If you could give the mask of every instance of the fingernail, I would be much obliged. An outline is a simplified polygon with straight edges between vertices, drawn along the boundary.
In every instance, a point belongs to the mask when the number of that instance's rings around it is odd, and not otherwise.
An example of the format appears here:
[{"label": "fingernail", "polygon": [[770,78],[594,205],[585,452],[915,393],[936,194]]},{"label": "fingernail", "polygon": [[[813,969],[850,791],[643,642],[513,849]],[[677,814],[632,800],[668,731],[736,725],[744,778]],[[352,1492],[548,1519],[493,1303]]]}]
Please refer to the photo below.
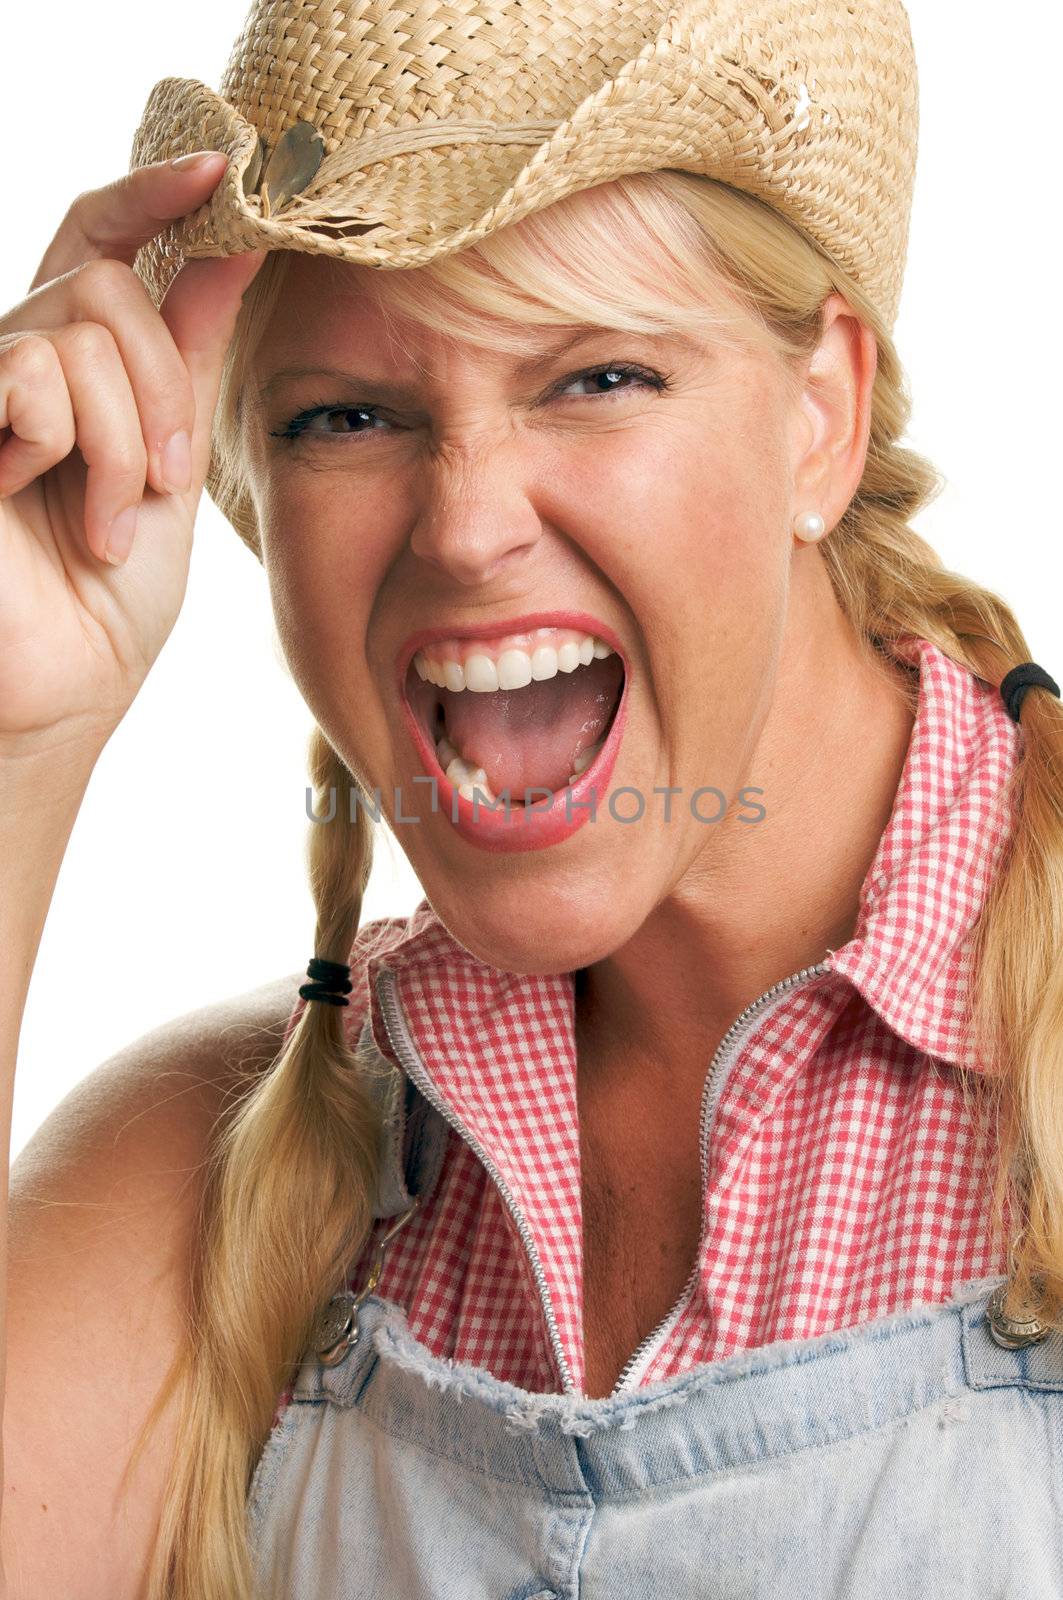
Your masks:
[{"label": "fingernail", "polygon": [[128,555],[133,541],[137,519],[137,507],[132,505],[115,517],[110,525],[106,549],[107,560],[113,564],[121,564]]},{"label": "fingernail", "polygon": [[173,169],[181,171],[192,170],[203,166],[224,153],[216,151],[201,151],[186,154],[172,160],[170,164]]},{"label": "fingernail", "polygon": [[164,446],[161,455],[161,475],[171,493],[187,492],[191,485],[191,460],[190,437],[187,431],[182,430],[171,436]]}]

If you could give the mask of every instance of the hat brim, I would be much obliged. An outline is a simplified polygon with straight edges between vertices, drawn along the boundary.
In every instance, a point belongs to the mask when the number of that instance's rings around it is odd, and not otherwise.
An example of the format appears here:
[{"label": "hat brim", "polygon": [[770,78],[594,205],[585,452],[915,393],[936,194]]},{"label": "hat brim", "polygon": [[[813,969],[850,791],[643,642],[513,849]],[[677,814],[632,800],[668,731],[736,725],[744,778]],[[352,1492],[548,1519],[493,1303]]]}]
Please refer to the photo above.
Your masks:
[{"label": "hat brim", "polygon": [[[703,174],[760,197],[801,228],[856,278],[889,321],[896,312],[903,256],[894,213],[882,213],[881,237],[874,216],[859,214],[866,172],[846,185],[832,184],[837,197],[825,220],[822,187],[824,161],[838,161],[829,102],[802,100],[798,81],[769,83],[731,61],[691,59],[686,42],[672,39],[664,51],[655,40],[561,121],[507,125],[449,121],[375,131],[333,146],[303,189],[273,208],[257,187],[262,151],[257,128],[218,94],[197,80],[165,78],[152,91],[134,142],[133,167],[203,149],[224,150],[230,166],[205,206],[172,224],[138,256],[137,268],[158,304],[183,261],[262,248],[308,251],[381,268],[417,268],[579,190],[636,172],[669,168]],[[911,184],[904,141],[883,141],[873,159],[878,181],[903,193]],[[849,161],[863,167],[871,158],[854,142]],[[896,150],[895,171],[881,172],[889,148]]]}]

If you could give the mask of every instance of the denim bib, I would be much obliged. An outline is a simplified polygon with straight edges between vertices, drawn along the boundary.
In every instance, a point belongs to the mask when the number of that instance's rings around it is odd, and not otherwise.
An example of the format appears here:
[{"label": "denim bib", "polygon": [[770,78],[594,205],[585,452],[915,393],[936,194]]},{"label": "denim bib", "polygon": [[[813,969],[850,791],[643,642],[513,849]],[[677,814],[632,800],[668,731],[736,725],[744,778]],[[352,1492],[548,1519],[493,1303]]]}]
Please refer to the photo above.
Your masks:
[{"label": "denim bib", "polygon": [[773,1343],[609,1400],[529,1393],[473,1368],[436,1359],[408,1334],[402,1310],[370,1295],[359,1310],[359,1340],[335,1367],[310,1358],[300,1367],[290,1403],[259,1460],[248,1504],[255,1560],[264,1600],[689,1600],[762,1600],[774,1594],[812,1600],[1019,1600],[1058,1600],[1063,1593],[1063,1337],[1008,1351],[993,1342],[984,1316],[991,1283],[983,1280],[944,1304],[809,1340]]}]

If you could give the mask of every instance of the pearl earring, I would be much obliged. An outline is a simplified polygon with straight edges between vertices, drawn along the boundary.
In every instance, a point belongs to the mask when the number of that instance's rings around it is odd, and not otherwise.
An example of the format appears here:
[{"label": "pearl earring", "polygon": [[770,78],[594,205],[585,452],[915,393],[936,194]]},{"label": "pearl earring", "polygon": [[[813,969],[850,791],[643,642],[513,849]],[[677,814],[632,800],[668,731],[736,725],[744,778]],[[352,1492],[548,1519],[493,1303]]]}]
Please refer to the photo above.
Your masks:
[{"label": "pearl earring", "polygon": [[799,515],[794,519],[793,530],[796,537],[805,541],[814,541],[822,537],[825,531],[825,523],[823,518],[818,512],[806,512]]}]

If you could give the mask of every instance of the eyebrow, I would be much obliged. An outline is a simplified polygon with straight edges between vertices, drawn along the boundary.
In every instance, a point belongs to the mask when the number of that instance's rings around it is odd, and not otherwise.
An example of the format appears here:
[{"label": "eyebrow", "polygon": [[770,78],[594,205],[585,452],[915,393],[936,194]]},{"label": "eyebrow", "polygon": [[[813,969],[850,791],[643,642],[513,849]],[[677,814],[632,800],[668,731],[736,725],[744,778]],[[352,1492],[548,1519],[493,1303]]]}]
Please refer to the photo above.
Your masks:
[{"label": "eyebrow", "polygon": [[[387,404],[410,405],[418,399],[418,387],[413,384],[404,384],[331,366],[292,365],[277,369],[257,391],[259,403],[267,401],[278,387],[287,380],[310,377],[333,379],[355,390],[370,391]],[[522,378],[533,374],[569,351],[595,338],[603,338],[611,334],[618,338],[660,338],[660,335],[632,335],[597,325],[584,327],[531,356],[517,362],[513,371]]]}]

